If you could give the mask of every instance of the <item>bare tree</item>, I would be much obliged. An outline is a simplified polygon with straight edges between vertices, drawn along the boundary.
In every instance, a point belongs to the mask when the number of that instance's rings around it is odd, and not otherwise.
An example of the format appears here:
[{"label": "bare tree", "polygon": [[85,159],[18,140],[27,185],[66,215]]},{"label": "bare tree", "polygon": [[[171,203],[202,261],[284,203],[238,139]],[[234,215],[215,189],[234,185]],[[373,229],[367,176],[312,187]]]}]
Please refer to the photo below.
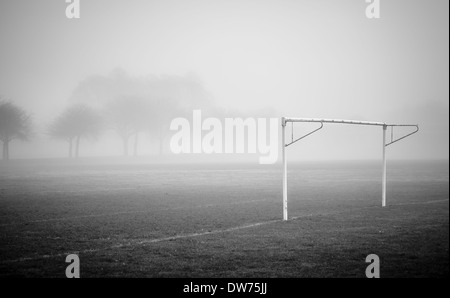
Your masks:
[{"label": "bare tree", "polygon": [[[77,104],[70,107],[63,112],[50,126],[48,131],[49,135],[55,138],[66,140],[69,144],[69,157],[73,156],[78,157],[79,155],[80,138],[95,137],[99,135],[103,127],[102,119],[100,115],[92,109],[84,105]],[[73,147],[75,152],[73,154]]]},{"label": "bare tree", "polygon": [[211,115],[220,110],[216,105],[213,97],[204,86],[200,78],[195,73],[189,73],[183,76],[177,75],[149,75],[140,77],[132,76],[121,69],[117,69],[106,75],[100,75],[90,76],[80,82],[73,92],[71,100],[93,104],[106,108],[110,126],[120,137],[123,143],[123,154],[128,155],[130,141],[134,141],[134,155],[136,155],[139,142],[143,132],[149,133],[151,139],[159,143],[159,149],[160,155],[167,144],[167,138],[171,121],[174,118],[192,114],[192,110],[202,107],[202,111]]},{"label": "bare tree", "polygon": [[151,115],[150,114],[151,108],[148,102],[141,98],[137,97],[126,97],[122,96],[110,102],[107,106],[108,117],[112,128],[120,137],[123,142],[123,152],[124,156],[128,155],[129,140],[134,136],[134,146],[133,155],[137,157],[137,151],[140,133],[148,129],[150,122]]},{"label": "bare tree", "polygon": [[24,110],[9,102],[0,102],[0,139],[3,144],[3,150],[2,156],[3,160],[9,160],[9,146],[10,142],[17,139],[22,140],[26,140],[30,137],[31,133],[31,122],[30,117]]},{"label": "bare tree", "polygon": [[164,145],[167,135],[171,121],[173,118],[189,115],[187,111],[181,108],[177,105],[176,100],[170,97],[158,97],[160,98],[152,99],[149,103],[152,108],[148,115],[149,123],[147,127],[147,131],[149,132],[152,137],[157,139],[159,144],[159,155],[163,154],[164,150]]}]

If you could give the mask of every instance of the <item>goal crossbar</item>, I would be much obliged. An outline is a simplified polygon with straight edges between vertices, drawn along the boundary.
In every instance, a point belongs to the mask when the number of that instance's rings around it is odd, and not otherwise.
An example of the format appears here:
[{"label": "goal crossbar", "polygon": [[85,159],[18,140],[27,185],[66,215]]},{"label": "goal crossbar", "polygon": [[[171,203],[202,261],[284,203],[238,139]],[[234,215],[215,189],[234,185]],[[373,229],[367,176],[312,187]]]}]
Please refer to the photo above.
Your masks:
[{"label": "goal crossbar", "polygon": [[[286,147],[291,145],[322,129],[324,127],[324,123],[357,125],[375,126],[379,126],[383,129],[382,152],[382,207],[386,207],[386,182],[387,178],[386,171],[386,147],[390,145],[406,138],[418,132],[419,128],[419,124],[388,124],[384,122],[363,121],[336,119],[306,118],[299,118],[281,117],[282,133],[282,151],[283,173],[283,219],[288,221],[288,211],[287,188],[287,164]],[[292,129],[291,141],[287,144],[286,141],[285,128],[289,122],[293,123],[297,122],[304,123],[320,123],[321,126],[300,137],[294,139],[293,126]],[[414,131],[400,137],[394,139],[394,127],[409,127],[414,128]],[[386,137],[388,127],[391,131],[390,141],[387,141]]]}]

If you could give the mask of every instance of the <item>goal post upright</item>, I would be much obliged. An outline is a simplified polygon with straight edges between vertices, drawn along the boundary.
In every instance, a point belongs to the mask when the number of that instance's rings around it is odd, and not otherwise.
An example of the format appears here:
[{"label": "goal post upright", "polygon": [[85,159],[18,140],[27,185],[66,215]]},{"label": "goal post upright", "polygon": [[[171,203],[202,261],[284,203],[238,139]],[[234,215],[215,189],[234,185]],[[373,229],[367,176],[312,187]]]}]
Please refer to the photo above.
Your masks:
[{"label": "goal post upright", "polygon": [[[287,185],[287,157],[286,148],[296,142],[301,140],[323,128],[324,123],[345,124],[375,126],[381,126],[383,130],[382,155],[382,207],[386,206],[387,159],[386,152],[386,148],[390,145],[408,137],[418,132],[420,127],[416,124],[387,124],[383,122],[359,121],[352,120],[332,119],[306,118],[297,118],[281,117],[282,135],[282,157],[283,179],[283,220],[288,220],[288,208]],[[292,127],[292,141],[286,144],[286,127],[288,122],[316,123],[320,123],[321,126],[300,137],[294,139],[293,126]],[[393,134],[394,127],[414,127],[415,130],[396,139],[393,138],[394,132]],[[387,142],[387,130],[389,126],[391,129],[391,137],[390,142]]]},{"label": "goal post upright", "polygon": [[283,220],[288,220],[287,195],[287,165],[286,152],[285,131],[286,124],[285,119],[283,116],[281,120],[282,122],[282,153],[283,173]]},{"label": "goal post upright", "polygon": [[382,201],[382,207],[386,207],[386,192],[387,174],[387,166],[386,147],[386,138],[387,126],[383,124],[383,133],[382,152]]}]

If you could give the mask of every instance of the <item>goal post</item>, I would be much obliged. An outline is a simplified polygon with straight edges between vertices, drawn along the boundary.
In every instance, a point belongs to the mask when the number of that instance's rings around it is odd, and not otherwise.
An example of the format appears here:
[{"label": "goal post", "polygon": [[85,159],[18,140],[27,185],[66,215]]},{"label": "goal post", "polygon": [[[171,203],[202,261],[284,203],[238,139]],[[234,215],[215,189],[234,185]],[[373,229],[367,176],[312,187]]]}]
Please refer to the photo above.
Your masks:
[{"label": "goal post", "polygon": [[[362,121],[335,119],[303,118],[297,118],[281,117],[282,135],[282,157],[283,179],[283,220],[288,220],[288,204],[287,181],[287,156],[286,148],[291,145],[318,131],[324,127],[324,124],[339,124],[356,125],[375,126],[382,127],[383,134],[382,145],[382,207],[386,207],[386,193],[387,171],[387,163],[386,148],[390,145],[408,137],[418,132],[420,127],[416,124],[389,124],[382,122]],[[301,136],[294,139],[293,126],[295,122],[304,123],[320,123],[319,127]],[[394,127],[410,127],[415,129],[411,132],[398,138],[394,138]],[[286,134],[286,126],[290,121],[292,125],[291,141],[287,143]],[[391,137],[389,142],[387,139],[387,131],[389,127],[391,131]]]}]

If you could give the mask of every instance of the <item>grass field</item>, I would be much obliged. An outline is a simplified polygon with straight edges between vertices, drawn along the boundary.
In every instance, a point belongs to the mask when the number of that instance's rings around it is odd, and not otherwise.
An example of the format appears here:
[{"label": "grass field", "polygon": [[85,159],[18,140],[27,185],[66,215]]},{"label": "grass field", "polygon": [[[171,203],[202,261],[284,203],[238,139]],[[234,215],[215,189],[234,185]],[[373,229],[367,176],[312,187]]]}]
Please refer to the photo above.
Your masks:
[{"label": "grass field", "polygon": [[381,259],[381,277],[449,277],[449,162],[391,162],[388,167],[388,207],[381,209],[381,163],[364,162],[306,163],[289,165],[289,209],[291,221],[281,222],[281,169],[279,165],[267,166],[242,164],[202,165],[172,165],[140,163],[99,163],[56,161],[14,161],[0,164],[0,277],[65,277],[65,256],[76,252],[80,258],[82,277],[365,277],[365,256],[376,253]]}]

